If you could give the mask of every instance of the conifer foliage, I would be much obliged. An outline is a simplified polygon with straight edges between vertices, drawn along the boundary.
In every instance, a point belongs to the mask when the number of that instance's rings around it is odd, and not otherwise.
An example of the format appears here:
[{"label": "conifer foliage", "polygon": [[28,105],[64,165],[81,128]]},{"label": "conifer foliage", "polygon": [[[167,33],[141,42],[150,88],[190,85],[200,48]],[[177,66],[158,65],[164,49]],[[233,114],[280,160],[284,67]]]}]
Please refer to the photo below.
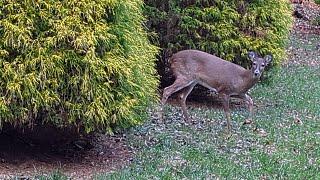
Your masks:
[{"label": "conifer foliage", "polygon": [[109,131],[118,126],[125,127],[139,123],[143,120],[146,114],[146,106],[153,100],[157,98],[155,92],[158,82],[154,65],[157,48],[149,44],[145,31],[142,25],[144,21],[142,10],[143,1],[139,0],[71,0],[63,1],[41,0],[37,1],[29,0],[22,1],[16,0],[2,0],[0,4],[0,125],[5,122],[17,125],[32,125],[36,123],[51,123],[59,126],[73,125],[84,128],[88,132],[99,129]]},{"label": "conifer foliage", "polygon": [[186,0],[168,0],[166,4],[159,0],[145,0],[146,5],[145,13],[148,17],[148,27],[159,35],[154,43],[161,47],[163,50],[161,55],[162,59],[159,63],[159,72],[162,77],[164,74],[164,66],[166,66],[166,59],[174,53],[183,49],[199,49],[216,55],[227,60],[235,62],[245,67],[250,64],[247,59],[247,52],[251,50],[258,52],[262,55],[271,54],[274,56],[274,63],[279,64],[281,60],[285,57],[285,45],[292,23],[291,8],[289,0]]}]

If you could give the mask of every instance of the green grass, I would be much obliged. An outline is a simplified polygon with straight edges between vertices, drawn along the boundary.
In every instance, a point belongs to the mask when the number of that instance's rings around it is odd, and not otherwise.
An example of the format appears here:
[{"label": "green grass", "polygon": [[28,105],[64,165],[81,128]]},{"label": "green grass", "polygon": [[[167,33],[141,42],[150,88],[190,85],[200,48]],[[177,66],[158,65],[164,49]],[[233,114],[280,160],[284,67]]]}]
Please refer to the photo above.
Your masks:
[{"label": "green grass", "polygon": [[[34,179],[41,180],[68,180],[68,177],[61,172],[57,170],[53,172],[52,172],[47,175],[40,175],[35,177]],[[19,179],[18,177],[17,179]]]},{"label": "green grass", "polygon": [[[222,110],[205,108],[189,108],[188,112],[197,123],[188,126],[183,121],[180,107],[166,105],[166,123],[157,123],[156,116],[141,126],[132,129],[126,133],[128,143],[136,152],[133,162],[129,166],[112,173],[98,174],[94,179],[209,179],[320,179],[320,66],[315,64],[309,65],[308,61],[319,62],[319,52],[315,52],[314,45],[320,40],[310,36],[311,44],[306,41],[298,41],[295,35],[290,42],[297,49],[293,51],[299,55],[306,53],[303,57],[296,56],[298,63],[289,63],[271,71],[272,77],[263,82],[256,85],[250,92],[255,102],[255,125],[241,125],[248,114],[246,107],[239,107],[232,110],[232,135],[227,134],[225,120]],[[266,131],[268,136],[262,136],[257,129]]]},{"label": "green grass", "polygon": [[[198,109],[200,108],[189,109],[189,112],[198,123],[194,125],[184,125],[181,116],[179,107],[166,107],[167,124],[158,124],[150,122],[128,134],[131,145],[139,149],[134,161],[129,167],[114,173],[99,175],[95,179],[179,179],[183,178],[194,179],[216,178],[237,179],[257,179],[265,177],[273,179],[320,179],[320,82],[320,67],[288,66],[277,70],[273,70],[274,77],[263,84],[259,84],[251,91],[256,103],[255,125],[245,126],[240,125],[247,115],[246,109],[240,108],[233,110],[233,132],[230,138],[225,132],[224,118],[222,110]],[[267,137],[261,137],[255,128],[263,129],[268,133]],[[302,124],[295,123],[299,118]]]}]

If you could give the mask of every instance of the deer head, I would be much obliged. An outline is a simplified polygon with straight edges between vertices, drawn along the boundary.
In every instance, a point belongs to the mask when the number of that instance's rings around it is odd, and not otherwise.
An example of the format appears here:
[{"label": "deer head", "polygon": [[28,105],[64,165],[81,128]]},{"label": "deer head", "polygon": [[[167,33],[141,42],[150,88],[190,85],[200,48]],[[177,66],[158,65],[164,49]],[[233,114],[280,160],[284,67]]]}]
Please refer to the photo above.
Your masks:
[{"label": "deer head", "polygon": [[271,55],[267,55],[263,58],[257,56],[255,52],[250,51],[248,54],[249,58],[252,62],[252,66],[251,69],[253,76],[253,78],[257,79],[261,76],[264,69],[272,60],[272,56]]}]

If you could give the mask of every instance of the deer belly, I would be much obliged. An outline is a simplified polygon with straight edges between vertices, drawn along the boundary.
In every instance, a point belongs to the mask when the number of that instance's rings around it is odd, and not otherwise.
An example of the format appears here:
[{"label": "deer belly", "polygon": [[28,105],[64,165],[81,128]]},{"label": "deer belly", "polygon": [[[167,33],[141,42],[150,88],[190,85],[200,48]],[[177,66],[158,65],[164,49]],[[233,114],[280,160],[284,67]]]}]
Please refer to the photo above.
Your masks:
[{"label": "deer belly", "polygon": [[218,90],[215,88],[210,86],[206,83],[202,82],[197,83],[207,88],[215,93],[218,93]]}]

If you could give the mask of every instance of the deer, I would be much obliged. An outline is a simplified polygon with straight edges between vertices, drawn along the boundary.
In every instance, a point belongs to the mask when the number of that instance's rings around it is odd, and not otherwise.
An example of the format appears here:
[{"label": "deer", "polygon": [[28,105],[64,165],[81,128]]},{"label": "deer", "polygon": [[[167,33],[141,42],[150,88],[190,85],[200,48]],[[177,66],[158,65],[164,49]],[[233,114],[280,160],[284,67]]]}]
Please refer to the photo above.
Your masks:
[{"label": "deer", "polygon": [[163,108],[169,98],[172,94],[177,92],[179,97],[183,115],[185,122],[191,122],[187,112],[186,99],[196,85],[198,84],[212,91],[221,98],[225,117],[226,116],[228,132],[231,128],[230,122],[231,120],[230,105],[230,97],[239,98],[245,101],[248,106],[249,111],[249,115],[247,122],[252,122],[253,114],[253,107],[254,103],[247,91],[254,86],[259,80],[266,66],[272,61],[272,55],[267,55],[263,58],[252,51],[248,51],[248,56],[252,63],[251,69],[246,69],[241,66],[225,60],[211,54],[197,50],[183,50],[172,55],[169,59],[170,68],[175,78],[174,83],[163,90],[163,94],[161,100],[160,119],[163,120]]}]

